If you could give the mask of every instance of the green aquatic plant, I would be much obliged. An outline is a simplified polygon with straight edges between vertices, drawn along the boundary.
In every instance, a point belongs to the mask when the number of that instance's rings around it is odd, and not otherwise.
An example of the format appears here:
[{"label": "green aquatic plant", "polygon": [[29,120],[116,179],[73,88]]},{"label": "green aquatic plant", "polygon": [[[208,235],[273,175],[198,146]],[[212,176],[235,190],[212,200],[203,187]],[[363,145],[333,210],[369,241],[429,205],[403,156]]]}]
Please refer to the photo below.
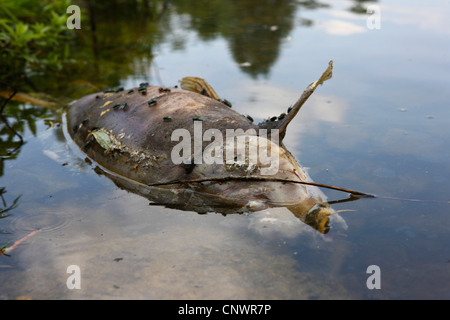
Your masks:
[{"label": "green aquatic plant", "polygon": [[64,63],[70,61],[70,48],[68,40],[74,37],[74,33],[69,31],[66,25],[67,17],[66,9],[71,3],[67,0],[46,1],[14,0],[0,0],[0,58],[2,62],[0,66],[0,73],[2,81],[11,81],[33,73],[46,71],[50,69],[61,70]]},{"label": "green aquatic plant", "polygon": [[4,200],[3,194],[6,193],[5,187],[1,187],[3,188],[0,188],[0,197],[2,201],[4,208],[0,208],[0,219],[8,217],[10,215],[5,215],[7,212],[17,207],[18,205],[17,203],[21,196],[18,196],[9,207],[6,204],[5,198]]},{"label": "green aquatic plant", "polygon": [[5,244],[0,247],[0,254],[3,253],[9,244],[9,242]]}]

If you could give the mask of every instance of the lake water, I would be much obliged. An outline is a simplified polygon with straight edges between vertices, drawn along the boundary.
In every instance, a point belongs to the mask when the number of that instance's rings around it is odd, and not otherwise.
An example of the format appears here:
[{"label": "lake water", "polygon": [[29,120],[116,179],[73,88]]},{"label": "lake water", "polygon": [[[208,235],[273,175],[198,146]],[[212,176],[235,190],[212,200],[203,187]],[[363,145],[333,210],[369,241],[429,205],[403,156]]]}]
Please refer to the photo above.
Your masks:
[{"label": "lake water", "polygon": [[[145,25],[139,33],[139,24],[115,11],[99,17],[98,54],[95,65],[90,59],[79,73],[67,73],[51,83],[61,82],[68,97],[75,98],[93,90],[80,82],[99,87],[135,87],[145,80],[156,85],[173,86],[186,75],[203,77],[242,114],[251,114],[256,122],[283,112],[296,101],[305,88],[320,76],[330,60],[334,61],[334,77],[318,88],[288,128],[285,145],[308,171],[314,181],[372,193],[380,197],[333,204],[335,210],[352,210],[339,213],[328,234],[323,235],[302,223],[281,207],[246,215],[200,214],[150,205],[147,199],[118,188],[106,176],[97,174],[65,136],[56,114],[28,104],[12,103],[9,120],[19,124],[25,143],[14,158],[2,158],[2,208],[9,207],[18,197],[17,206],[0,218],[0,245],[14,242],[39,229],[0,260],[0,298],[67,299],[450,299],[450,203],[450,107],[450,30],[448,1],[320,1],[241,1],[216,0],[193,6],[187,0],[158,4],[159,20]],[[78,265],[81,275],[81,289],[69,289],[66,284],[70,265]],[[380,289],[369,289],[367,281],[372,275],[367,268],[378,265]],[[343,192],[324,190],[331,202],[347,197]],[[122,43],[126,32],[138,34],[139,43]],[[375,12],[367,15],[367,6],[375,6]],[[416,201],[390,199],[386,197],[424,200]],[[10,142],[3,141],[2,151],[10,146]],[[2,126],[3,138],[8,130]]]}]

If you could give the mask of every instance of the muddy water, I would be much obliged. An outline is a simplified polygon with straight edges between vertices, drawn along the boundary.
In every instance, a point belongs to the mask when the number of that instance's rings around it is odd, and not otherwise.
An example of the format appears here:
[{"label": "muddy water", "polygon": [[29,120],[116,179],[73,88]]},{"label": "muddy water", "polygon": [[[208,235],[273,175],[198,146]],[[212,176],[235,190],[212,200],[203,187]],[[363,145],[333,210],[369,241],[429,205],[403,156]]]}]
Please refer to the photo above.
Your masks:
[{"label": "muddy water", "polygon": [[[185,75],[204,76],[221,96],[229,100],[240,113],[252,115],[256,122],[286,111],[307,85],[318,77],[331,58],[335,64],[334,77],[317,90],[288,129],[285,143],[315,181],[373,193],[381,197],[334,204],[336,210],[349,210],[334,218],[330,232],[323,236],[302,223],[281,207],[248,215],[199,214],[150,205],[148,200],[118,188],[106,177],[98,172],[65,137],[62,126],[48,127],[43,119],[57,119],[56,114],[31,112],[22,133],[26,142],[15,159],[4,160],[0,184],[5,188],[3,209],[19,197],[17,204],[0,223],[0,245],[13,243],[35,231],[39,230],[0,259],[0,298],[28,297],[34,299],[102,299],[106,298],[167,299],[419,299],[450,298],[449,203],[395,200],[382,197],[449,201],[450,184],[448,112],[449,92],[448,20],[444,13],[450,6],[444,0],[422,5],[421,1],[368,1],[381,9],[380,29],[368,29],[366,16],[356,1],[328,1],[305,4],[287,3],[268,15],[253,13],[270,11],[264,2],[244,1],[239,9],[227,1],[211,2],[218,7],[215,17],[197,12],[182,1],[175,1],[165,10],[157,33],[147,35],[152,44],[152,61],[139,55],[133,63],[134,72],[108,84],[114,86],[134,87],[144,80],[160,85],[174,85]],[[81,289],[69,289],[67,268],[73,264],[80,268]],[[367,268],[373,264],[380,268],[380,289],[369,289]],[[324,189],[331,202],[346,198],[346,194]]]}]

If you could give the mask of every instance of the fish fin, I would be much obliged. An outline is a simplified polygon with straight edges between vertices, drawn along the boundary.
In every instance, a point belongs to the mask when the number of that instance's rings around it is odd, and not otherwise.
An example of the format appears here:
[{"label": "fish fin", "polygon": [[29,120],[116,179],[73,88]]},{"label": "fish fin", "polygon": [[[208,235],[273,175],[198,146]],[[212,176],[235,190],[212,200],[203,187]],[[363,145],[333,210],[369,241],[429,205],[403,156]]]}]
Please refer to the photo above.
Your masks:
[{"label": "fish fin", "polygon": [[209,97],[215,99],[221,99],[218,95],[214,90],[209,84],[208,82],[201,78],[197,77],[184,77],[180,82],[181,87],[182,89],[198,93]]},{"label": "fish fin", "polygon": [[279,133],[280,141],[285,137],[286,131],[288,125],[296,115],[303,105],[312,94],[318,86],[324,82],[332,77],[333,61],[330,61],[328,67],[319,79],[308,86],[305,90],[301,96],[297,101],[292,107],[288,109],[288,112],[277,117],[274,117],[268,121],[263,122],[258,124],[259,128],[266,129],[279,129]]}]

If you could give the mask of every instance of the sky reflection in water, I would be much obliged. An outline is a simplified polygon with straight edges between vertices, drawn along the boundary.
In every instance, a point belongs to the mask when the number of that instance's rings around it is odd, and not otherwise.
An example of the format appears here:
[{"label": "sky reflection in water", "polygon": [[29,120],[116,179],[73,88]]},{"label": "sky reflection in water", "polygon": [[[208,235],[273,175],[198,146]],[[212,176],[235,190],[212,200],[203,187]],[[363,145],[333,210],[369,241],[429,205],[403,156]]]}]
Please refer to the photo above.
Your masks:
[{"label": "sky reflection in water", "polygon": [[[76,151],[69,148],[60,128],[49,129],[40,118],[44,113],[37,109],[28,116],[16,111],[17,119],[31,119],[22,128],[26,142],[15,159],[3,161],[2,185],[6,188],[5,200],[8,205],[20,194],[19,206],[9,212],[10,216],[0,220],[0,244],[16,241],[38,227],[41,232],[16,248],[9,257],[0,257],[0,297],[9,299],[24,295],[33,298],[243,298],[321,299],[336,298],[449,298],[449,204],[372,199],[336,204],[335,209],[349,209],[355,212],[343,212],[327,236],[320,235],[282,210],[263,211],[249,216],[241,215],[198,214],[151,206],[144,198],[116,188],[106,177],[97,175]],[[308,170],[315,181],[387,196],[449,201],[449,91],[448,20],[445,14],[449,4],[443,0],[425,4],[420,1],[322,1],[284,2],[276,8],[264,8],[264,2],[242,1],[240,8],[227,1],[209,1],[206,5],[217,8],[213,17],[183,1],[173,1],[158,24],[158,31],[148,33],[151,54],[136,55],[125,62],[129,69],[106,75],[100,72],[93,81],[98,87],[133,87],[146,80],[158,85],[174,85],[185,75],[199,76],[208,80],[221,97],[228,99],[240,113],[252,115],[256,122],[283,112],[295,102],[306,86],[320,75],[330,59],[335,63],[334,76],[316,91],[289,127],[285,141],[286,146]],[[361,6],[376,4],[381,8],[381,30],[368,30]],[[68,290],[66,268],[72,264],[79,265],[82,271],[82,290]],[[381,267],[381,290],[368,290],[366,268],[374,264]],[[99,58],[99,70],[109,70],[124,63],[122,55],[115,60],[106,55]],[[346,195],[326,190],[331,201]],[[72,97],[82,90],[73,90]]]}]

